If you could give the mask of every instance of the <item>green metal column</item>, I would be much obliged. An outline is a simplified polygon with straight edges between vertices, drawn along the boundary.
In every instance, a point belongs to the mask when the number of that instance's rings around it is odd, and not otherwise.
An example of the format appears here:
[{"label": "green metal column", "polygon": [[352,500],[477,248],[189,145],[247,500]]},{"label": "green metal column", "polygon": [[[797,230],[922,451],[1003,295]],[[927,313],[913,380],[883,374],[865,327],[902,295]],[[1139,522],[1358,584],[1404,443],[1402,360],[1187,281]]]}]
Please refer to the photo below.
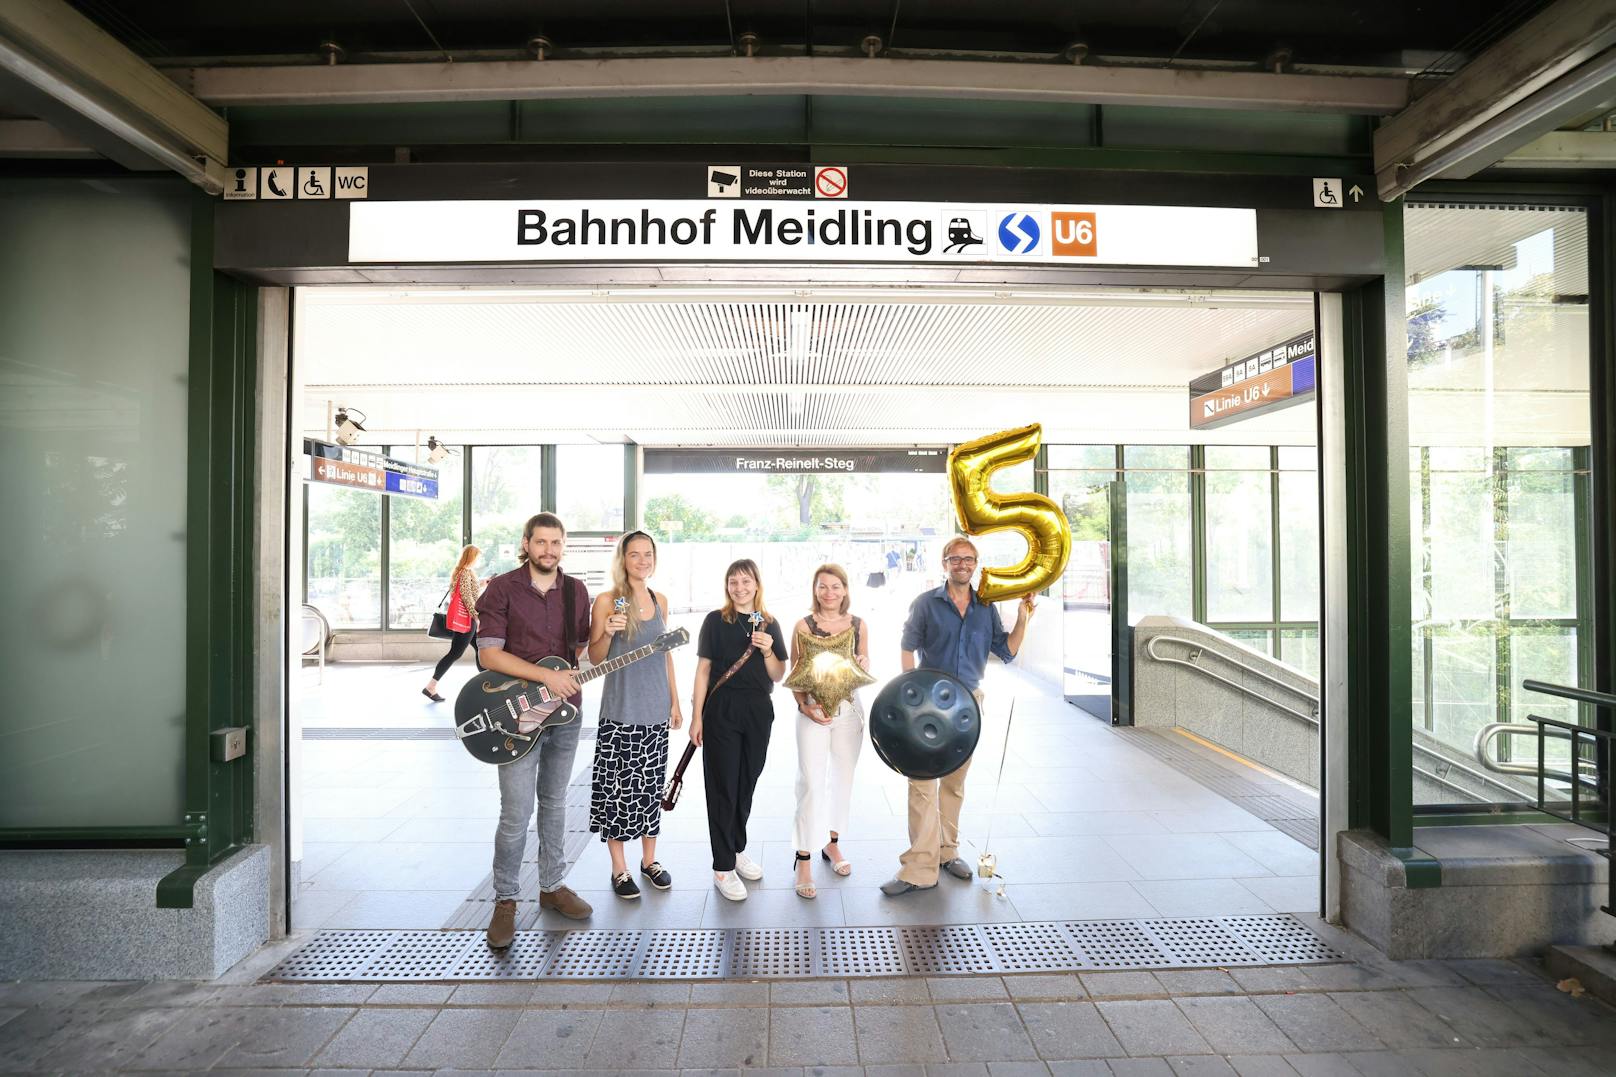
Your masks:
[{"label": "green metal column", "polygon": [[1351,705],[1349,737],[1349,818],[1351,825],[1373,828],[1395,848],[1412,847],[1412,713],[1408,429],[1403,254],[1403,206],[1399,200],[1384,208],[1385,278],[1345,294],[1346,409],[1348,528],[1348,671]]},{"label": "green metal column", "polygon": [[640,483],[643,464],[642,447],[636,444],[625,444],[624,449],[623,511],[625,532],[641,527],[641,510]]},{"label": "green metal column", "polygon": [[541,511],[557,513],[557,477],[558,471],[557,446],[550,444],[541,446]]},{"label": "green metal column", "polygon": [[[187,579],[185,785],[186,864],[158,882],[157,905],[163,908],[191,908],[194,883],[210,866],[253,837],[252,658],[253,621],[252,574],[241,569],[251,563],[256,500],[253,465],[256,385],[256,289],[215,273],[212,268],[215,200],[197,191],[194,195],[192,222],[192,269],[187,480]],[[229,726],[249,726],[248,754],[228,763],[212,759],[212,733]]]}]

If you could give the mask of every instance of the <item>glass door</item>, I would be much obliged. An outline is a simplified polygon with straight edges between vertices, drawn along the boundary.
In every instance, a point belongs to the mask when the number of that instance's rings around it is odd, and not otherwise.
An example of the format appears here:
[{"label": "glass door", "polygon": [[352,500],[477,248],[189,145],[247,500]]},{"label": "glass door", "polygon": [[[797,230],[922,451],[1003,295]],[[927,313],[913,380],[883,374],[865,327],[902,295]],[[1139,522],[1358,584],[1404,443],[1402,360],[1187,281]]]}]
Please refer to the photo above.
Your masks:
[{"label": "glass door", "polygon": [[1120,567],[1113,535],[1117,500],[1115,447],[1111,446],[1051,446],[1049,450],[1049,496],[1062,507],[1072,531],[1071,555],[1060,586],[1062,618],[1063,693],[1068,702],[1104,721],[1112,721],[1115,677],[1114,615],[1118,597],[1117,576]]}]

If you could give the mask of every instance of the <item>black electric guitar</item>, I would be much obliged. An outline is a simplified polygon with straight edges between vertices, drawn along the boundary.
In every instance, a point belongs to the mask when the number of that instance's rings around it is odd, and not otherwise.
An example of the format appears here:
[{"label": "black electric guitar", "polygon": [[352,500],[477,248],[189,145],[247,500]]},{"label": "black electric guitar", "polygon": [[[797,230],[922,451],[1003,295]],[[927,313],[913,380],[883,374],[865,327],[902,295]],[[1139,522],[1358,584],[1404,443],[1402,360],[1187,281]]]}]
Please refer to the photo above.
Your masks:
[{"label": "black electric guitar", "polygon": [[[458,693],[454,710],[458,738],[469,753],[482,762],[504,765],[526,756],[545,729],[575,720],[579,713],[562,698],[555,697],[539,683],[486,670],[468,683]],[[680,628],[663,634],[651,643],[574,675],[579,685],[689,642],[688,630]],[[564,658],[547,657],[535,664],[551,670],[571,670]]]}]

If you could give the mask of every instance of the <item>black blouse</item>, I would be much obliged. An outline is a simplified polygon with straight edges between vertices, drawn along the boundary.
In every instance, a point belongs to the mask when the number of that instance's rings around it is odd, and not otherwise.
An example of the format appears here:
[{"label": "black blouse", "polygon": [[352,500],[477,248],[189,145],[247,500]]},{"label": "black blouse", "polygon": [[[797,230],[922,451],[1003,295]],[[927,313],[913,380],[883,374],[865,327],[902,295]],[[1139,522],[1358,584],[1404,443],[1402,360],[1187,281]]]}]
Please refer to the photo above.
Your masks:
[{"label": "black blouse", "polygon": [[[698,640],[698,656],[711,661],[710,684],[715,684],[742,654],[751,647],[751,626],[745,614],[737,614],[735,623],[726,623],[720,611],[709,612],[703,623]],[[771,691],[775,683],[768,673],[764,659],[760,655],[746,663],[726,685],[722,691],[742,690],[767,693]],[[773,639],[772,653],[782,662],[787,661],[788,653],[778,619],[772,619],[764,628]]]}]

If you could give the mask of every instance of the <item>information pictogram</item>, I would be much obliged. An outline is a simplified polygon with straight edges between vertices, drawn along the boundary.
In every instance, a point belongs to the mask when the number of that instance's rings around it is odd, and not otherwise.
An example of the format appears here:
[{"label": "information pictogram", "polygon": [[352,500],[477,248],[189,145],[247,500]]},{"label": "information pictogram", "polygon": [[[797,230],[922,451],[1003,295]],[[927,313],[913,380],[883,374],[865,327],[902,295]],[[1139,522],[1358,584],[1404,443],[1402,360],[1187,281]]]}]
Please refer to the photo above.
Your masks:
[{"label": "information pictogram", "polygon": [[1036,220],[1031,214],[1024,212],[1011,212],[1002,218],[998,227],[998,237],[1001,245],[1007,253],[1026,254],[1035,250],[1041,238],[1041,230]]},{"label": "information pictogram", "polygon": [[1089,212],[1055,212],[1052,216],[1052,253],[1057,256],[1072,256],[1095,257],[1097,253],[1097,223],[1096,214]]},{"label": "information pictogram", "polygon": [[815,196],[825,198],[847,198],[849,181],[847,170],[841,166],[821,166],[815,168]]}]

